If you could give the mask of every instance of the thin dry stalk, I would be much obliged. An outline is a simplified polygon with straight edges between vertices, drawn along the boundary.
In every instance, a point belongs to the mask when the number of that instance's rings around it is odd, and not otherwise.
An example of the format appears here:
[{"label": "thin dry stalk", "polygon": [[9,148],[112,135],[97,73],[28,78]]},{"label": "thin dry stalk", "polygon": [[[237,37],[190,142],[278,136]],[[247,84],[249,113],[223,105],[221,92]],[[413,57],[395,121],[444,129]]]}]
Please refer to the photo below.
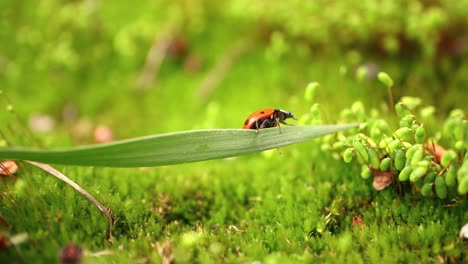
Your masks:
[{"label": "thin dry stalk", "polygon": [[160,33],[156,34],[152,45],[147,54],[146,58],[145,63],[136,81],[136,85],[137,89],[146,90],[150,88],[157,80],[159,70],[162,64],[167,56],[167,50],[171,42],[171,40],[174,34],[174,30],[170,27]]},{"label": "thin dry stalk", "polygon": [[97,201],[94,197],[81,187],[63,174],[55,169],[49,165],[42,163],[31,161],[26,161],[29,163],[51,174],[69,185],[77,191],[83,195],[95,205],[96,205],[101,212],[108,218],[109,222],[109,240],[112,241],[113,239],[112,232],[112,228],[115,223],[116,218],[112,216],[110,210]]},{"label": "thin dry stalk", "polygon": [[207,99],[215,90],[228,73],[231,68],[240,57],[249,50],[252,44],[250,36],[240,40],[233,44],[227,52],[220,58],[216,64],[208,73],[202,81],[198,88],[197,96],[200,101],[206,101]]}]

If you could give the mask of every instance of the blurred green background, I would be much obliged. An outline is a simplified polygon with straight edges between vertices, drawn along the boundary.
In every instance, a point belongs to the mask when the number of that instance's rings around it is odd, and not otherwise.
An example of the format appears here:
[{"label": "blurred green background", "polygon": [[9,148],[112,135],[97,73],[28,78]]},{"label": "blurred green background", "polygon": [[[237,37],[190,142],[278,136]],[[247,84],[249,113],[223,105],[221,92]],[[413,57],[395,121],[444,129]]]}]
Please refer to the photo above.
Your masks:
[{"label": "blurred green background", "polygon": [[[113,128],[118,139],[152,133],[211,127],[240,127],[248,113],[264,107],[284,108],[300,115],[310,107],[302,103],[303,90],[309,81],[317,81],[322,85],[316,100],[332,123],[338,110],[356,100],[363,100],[368,106],[379,107],[386,101],[386,91],[374,78],[378,71],[387,71],[396,81],[394,93],[396,99],[403,95],[415,95],[438,107],[442,114],[455,107],[466,107],[468,78],[467,54],[468,50],[468,1],[360,1],[358,5],[353,1],[248,1],[242,0],[220,1],[203,0],[183,1],[143,1],[133,4],[126,1],[101,1],[97,0],[75,1],[44,0],[40,1],[1,1],[0,6],[0,86],[11,100],[18,113],[27,118],[35,114],[49,115],[58,125],[56,131],[69,138],[67,125],[85,120],[92,125],[106,124]],[[2,119],[9,117],[6,111],[0,111]],[[355,76],[360,71],[365,77],[360,79]]]}]

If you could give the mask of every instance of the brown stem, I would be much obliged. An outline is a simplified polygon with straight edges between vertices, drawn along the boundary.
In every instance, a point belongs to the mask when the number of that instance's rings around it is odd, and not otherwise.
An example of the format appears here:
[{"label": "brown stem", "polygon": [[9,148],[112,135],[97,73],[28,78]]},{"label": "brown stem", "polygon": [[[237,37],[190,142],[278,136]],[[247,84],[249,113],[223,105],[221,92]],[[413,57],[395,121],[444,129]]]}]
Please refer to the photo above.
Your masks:
[{"label": "brown stem", "polygon": [[109,224],[109,240],[112,241],[113,239],[112,232],[112,228],[115,223],[117,219],[111,215],[110,210],[97,201],[94,197],[69,178],[49,165],[42,163],[31,161],[26,161],[29,163],[51,174],[69,185],[77,191],[83,195],[95,205],[96,205],[101,212],[108,218]]},{"label": "brown stem", "polygon": [[231,68],[234,63],[246,52],[250,49],[251,43],[250,36],[240,40],[233,44],[227,52],[220,58],[216,64],[208,73],[202,81],[198,88],[197,94],[198,100],[204,101],[212,94],[217,87],[219,83],[223,80]]},{"label": "brown stem", "polygon": [[136,86],[138,89],[145,90],[150,88],[157,80],[159,70],[167,55],[167,50],[170,44],[172,38],[174,34],[174,30],[172,28],[164,29],[161,33],[156,34],[152,45],[147,54],[146,58],[145,63],[136,81]]}]

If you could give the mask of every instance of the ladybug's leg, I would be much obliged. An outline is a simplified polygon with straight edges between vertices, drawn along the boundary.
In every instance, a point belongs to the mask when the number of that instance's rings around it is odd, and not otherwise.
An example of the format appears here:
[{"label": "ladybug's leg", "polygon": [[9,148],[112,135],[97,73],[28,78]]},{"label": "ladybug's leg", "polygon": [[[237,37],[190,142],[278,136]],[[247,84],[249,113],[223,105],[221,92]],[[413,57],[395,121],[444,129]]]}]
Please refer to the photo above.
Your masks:
[{"label": "ladybug's leg", "polygon": [[262,120],[260,120],[260,126],[259,124],[259,120],[257,120],[255,121],[256,125],[256,133],[257,133],[260,131],[258,130],[264,128],[268,120],[266,119]]},{"label": "ladybug's leg", "polygon": [[280,133],[282,133],[281,126],[280,128],[280,123],[285,123],[281,121],[280,120],[277,116],[275,120],[277,126],[278,126]]},{"label": "ladybug's leg", "polygon": [[264,119],[266,120],[263,120],[261,126],[260,125],[261,130],[263,128],[269,127],[268,125],[267,127],[268,121],[268,119]]},{"label": "ladybug's leg", "polygon": [[259,129],[261,129],[265,128],[268,123],[268,119],[263,119],[265,120],[262,120],[260,125],[259,127],[257,123],[257,133]]}]

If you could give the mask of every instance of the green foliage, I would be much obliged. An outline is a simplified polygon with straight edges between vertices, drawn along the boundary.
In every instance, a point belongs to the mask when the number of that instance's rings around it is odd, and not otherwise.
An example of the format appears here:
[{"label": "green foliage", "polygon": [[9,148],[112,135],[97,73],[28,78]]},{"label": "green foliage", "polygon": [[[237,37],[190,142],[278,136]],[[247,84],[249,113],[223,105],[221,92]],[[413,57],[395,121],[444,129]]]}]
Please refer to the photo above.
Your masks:
[{"label": "green foliage", "polygon": [[[448,196],[448,188],[450,188],[450,198],[458,189],[458,195],[466,195],[466,174],[462,168],[466,168],[468,152],[466,146],[460,147],[460,142],[468,141],[467,133],[468,123],[462,110],[454,110],[445,121],[445,125],[438,131],[433,132],[437,137],[427,137],[426,127],[418,119],[415,115],[424,116],[428,123],[433,123],[437,120],[417,111],[425,111],[419,109],[421,102],[420,98],[410,97],[404,97],[395,107],[397,114],[400,118],[399,127],[393,133],[389,128],[386,121],[377,116],[369,117],[366,125],[360,127],[357,131],[349,133],[340,133],[336,136],[335,151],[341,151],[343,159],[346,163],[350,163],[355,149],[358,163],[363,165],[361,175],[365,180],[369,175],[369,168],[376,170],[373,174],[377,176],[383,171],[389,172],[399,180],[394,183],[399,184],[404,182],[417,187],[411,189],[420,191],[423,196],[429,196],[431,192],[430,188],[434,185],[436,195],[443,200]],[[348,116],[348,109],[342,110],[342,118],[347,121],[362,120],[362,115],[366,115],[363,106],[360,111],[352,110],[356,115]],[[328,136],[326,144],[333,139]],[[437,144],[444,144],[447,150]],[[393,167],[388,165],[393,162]],[[457,179],[456,174],[460,175]]]},{"label": "green foliage", "polygon": [[377,51],[384,52],[390,55],[403,54],[411,49],[425,57],[433,57],[441,53],[451,53],[455,50],[445,50],[438,45],[441,39],[457,38],[455,32],[467,23],[466,11],[468,6],[468,1],[462,0],[455,3],[451,1],[442,1],[428,2],[400,0],[382,3],[370,0],[362,1],[357,7],[355,1],[349,0],[335,1],[331,3],[325,0],[315,1],[291,1],[287,4],[281,3],[271,3],[267,1],[257,1],[253,3],[244,0],[232,1],[236,15],[246,18],[259,18],[277,31],[280,30],[291,39],[307,39],[313,46],[330,50],[352,46],[371,47]]}]

